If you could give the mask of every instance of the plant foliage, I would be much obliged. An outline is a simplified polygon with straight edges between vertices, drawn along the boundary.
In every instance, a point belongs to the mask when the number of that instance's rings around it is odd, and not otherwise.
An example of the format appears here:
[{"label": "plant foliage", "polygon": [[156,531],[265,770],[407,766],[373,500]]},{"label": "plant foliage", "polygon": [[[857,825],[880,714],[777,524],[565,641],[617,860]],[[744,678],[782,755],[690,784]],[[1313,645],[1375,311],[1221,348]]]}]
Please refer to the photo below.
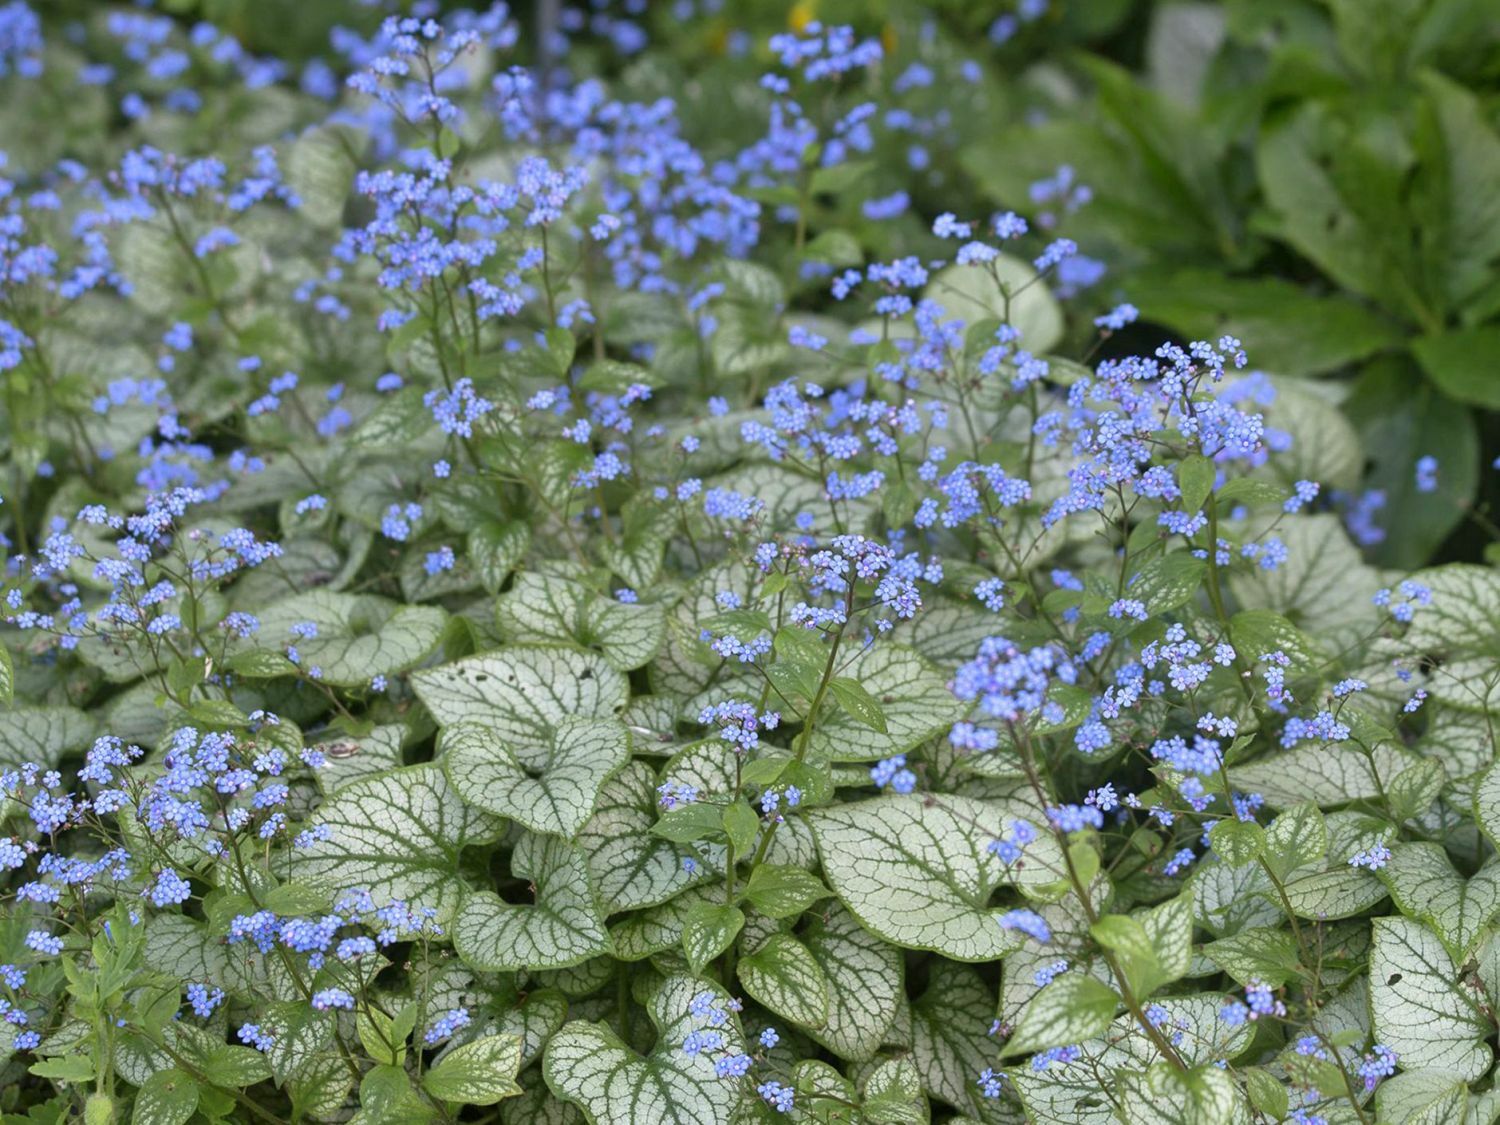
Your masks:
[{"label": "plant foliage", "polygon": [[[619,1125],[1378,1122],[1493,1122],[1500,899],[1500,571],[1476,561],[1424,565],[1473,495],[1479,455],[1471,408],[1497,405],[1479,355],[1494,332],[1500,141],[1480,99],[1431,68],[1479,5],[1382,5],[1373,39],[1364,5],[1337,3],[1268,34],[1244,4],[1163,6],[1154,32],[1256,57],[1289,96],[1248,111],[1209,81],[1169,94],[1108,63],[1086,63],[1097,106],[991,134],[1019,93],[934,25],[824,26],[801,4],[773,36],[731,28],[713,3],[626,18],[601,5],[514,17],[503,7],[357,18],[318,49],[320,11],[290,16],[284,53],[251,50],[188,3],[38,13],[17,0],[0,8],[4,214],[0,227],[0,342],[6,471],[0,733],[0,1119],[4,1125],[479,1122]],[[990,39],[1084,40],[1115,25],[1112,2],[1086,18],[1026,2],[989,24]],[[1410,483],[1377,545],[1366,457]],[[664,95],[707,50],[724,80],[697,110]],[[1381,82],[1415,93],[1410,120],[1364,119],[1358,101]],[[1259,277],[1276,245],[1312,263],[1316,281]],[[1370,361],[1347,402],[1302,378]],[[1080,243],[1122,253],[1120,295]]]}]

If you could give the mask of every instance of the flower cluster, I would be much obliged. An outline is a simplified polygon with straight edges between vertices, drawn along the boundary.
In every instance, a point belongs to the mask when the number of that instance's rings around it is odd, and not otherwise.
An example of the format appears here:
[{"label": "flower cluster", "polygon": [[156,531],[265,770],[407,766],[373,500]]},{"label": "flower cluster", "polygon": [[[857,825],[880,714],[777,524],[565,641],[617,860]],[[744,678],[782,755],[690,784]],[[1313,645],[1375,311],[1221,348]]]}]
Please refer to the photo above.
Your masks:
[{"label": "flower cluster", "polygon": [[[1403,568],[1409,493],[1437,526],[1469,471],[1454,445],[1365,478],[1355,422],[1375,411],[1383,375],[1362,382],[1345,416],[1334,395],[1267,373],[1313,351],[1351,365],[1390,343],[1369,328],[1355,356],[1341,340],[1377,293],[1410,289],[1426,371],[1446,325],[1488,316],[1437,302],[1431,275],[1404,267],[1343,305],[1326,333],[1252,350],[1229,333],[1170,340],[1171,295],[1132,291],[1126,248],[1096,238],[1118,212],[1160,212],[1086,166],[1126,140],[1010,154],[995,184],[970,167],[1003,107],[1071,102],[1064,73],[1014,86],[984,54],[1075,27],[1048,3],[826,25],[797,4],[785,26],[719,0],[541,6],[535,17],[423,1],[332,17],[327,48],[262,59],[211,21],[172,18],[145,4],[83,16],[0,3],[0,371],[6,375],[7,462],[0,525],[0,1049],[15,1054],[3,1108],[45,1120],[623,1120],[618,1086],[598,1077],[644,1067],[676,1119],[1130,1118],[1139,1089],[1194,1089],[1231,1117],[1364,1118],[1383,1080],[1430,1057],[1422,1035],[1449,1045],[1443,1081],[1481,1081],[1493,1030],[1484,979],[1496,939],[1423,904],[1484,875],[1493,849],[1494,566]],[[1302,228],[1286,217],[1242,233],[1197,194],[1189,149],[1140,162],[1200,238],[1239,256]],[[1236,282],[1253,314],[1219,317],[1259,344],[1293,282]],[[1483,128],[1465,101],[1417,115],[1431,143]],[[1260,130],[1284,165],[1303,118]]]}]

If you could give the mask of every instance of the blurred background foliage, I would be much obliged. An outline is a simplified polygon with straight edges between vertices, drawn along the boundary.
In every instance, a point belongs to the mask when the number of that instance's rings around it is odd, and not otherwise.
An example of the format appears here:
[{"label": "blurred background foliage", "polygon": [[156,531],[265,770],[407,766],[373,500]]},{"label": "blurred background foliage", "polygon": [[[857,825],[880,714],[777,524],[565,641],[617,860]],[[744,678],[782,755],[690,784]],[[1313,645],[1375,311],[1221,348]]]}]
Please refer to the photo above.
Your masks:
[{"label": "blurred background foliage", "polygon": [[[1350,493],[1381,491],[1383,540],[1366,544],[1377,562],[1396,567],[1479,555],[1490,535],[1481,528],[1500,495],[1500,265],[1500,4],[1493,0],[925,0],[659,0],[568,5],[539,0],[515,5],[533,60],[561,20],[576,44],[561,66],[608,73],[625,93],[678,100],[688,130],[712,151],[715,136],[728,152],[761,129],[768,36],[815,19],[881,35],[890,61],[878,81],[892,83],[916,62],[943,76],[970,59],[983,69],[978,82],[937,81],[921,92],[945,126],[920,152],[887,150],[828,201],[828,225],[855,232],[867,254],[942,253],[926,229],[942,211],[969,218],[1004,208],[1035,212],[1038,184],[1051,184],[1059,203],[1078,202],[1056,178],[1063,167],[1092,197],[1068,211],[1066,231],[1104,270],[1091,284],[1099,306],[1126,299],[1141,309],[1142,320],[1110,344],[1127,353],[1163,337],[1239,336],[1258,369],[1307,381],[1310,393],[1340,404],[1361,429],[1369,462],[1342,484]],[[386,9],[351,0],[160,0],[156,8],[188,23],[205,18],[234,33],[249,50],[301,64],[339,61],[327,45],[336,27],[370,34]],[[61,27],[85,25],[105,7],[92,0],[50,0],[45,17]],[[912,207],[893,222],[862,218],[860,202],[907,191]],[[1411,465],[1428,453],[1441,462],[1438,493],[1417,492]],[[648,33],[640,42],[611,33],[611,16],[628,17]],[[97,137],[97,118],[71,107],[69,120]],[[56,117],[33,126],[60,136]]]}]

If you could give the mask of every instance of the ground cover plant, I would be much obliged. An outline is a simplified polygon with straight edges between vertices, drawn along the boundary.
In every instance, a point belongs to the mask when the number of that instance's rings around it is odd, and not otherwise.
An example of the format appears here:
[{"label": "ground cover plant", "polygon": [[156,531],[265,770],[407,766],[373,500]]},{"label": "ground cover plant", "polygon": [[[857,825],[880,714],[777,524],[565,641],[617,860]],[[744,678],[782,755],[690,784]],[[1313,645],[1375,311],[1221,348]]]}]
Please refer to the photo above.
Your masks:
[{"label": "ground cover plant", "polygon": [[[1069,45],[1091,31],[1043,3],[1000,10],[970,42],[970,11],[821,23],[815,11],[695,5],[383,12],[363,5],[279,56],[233,35],[244,5],[28,8],[0,6],[4,214],[0,224],[0,366],[6,382],[0,782],[0,1122],[105,1122],[924,1123],[1492,1122],[1500,963],[1499,576],[1484,548],[1429,566],[1442,533],[1476,509],[1480,427],[1422,445],[1401,472],[1428,514],[1410,559],[1380,548],[1405,534],[1367,499],[1369,417],[1221,332],[1177,338],[1143,271],[1090,258],[1084,219],[1120,183],[1087,181],[1061,161],[1015,192],[966,174],[991,123],[1032,102],[989,57],[1006,42]],[[1297,279],[1312,306],[1381,313]],[[1494,290],[1483,257],[1465,261],[1464,293]],[[1297,340],[1321,339],[1289,308]]]}]

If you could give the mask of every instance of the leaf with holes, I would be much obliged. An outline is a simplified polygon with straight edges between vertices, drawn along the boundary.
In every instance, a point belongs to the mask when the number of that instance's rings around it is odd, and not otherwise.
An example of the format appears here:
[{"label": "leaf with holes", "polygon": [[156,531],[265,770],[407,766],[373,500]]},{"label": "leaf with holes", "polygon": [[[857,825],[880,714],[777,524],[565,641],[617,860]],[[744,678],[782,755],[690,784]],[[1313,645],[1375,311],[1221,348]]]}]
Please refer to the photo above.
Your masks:
[{"label": "leaf with holes", "polygon": [[1465,963],[1486,934],[1489,923],[1500,910],[1500,861],[1493,858],[1468,880],[1458,873],[1440,845],[1428,842],[1404,842],[1394,846],[1387,864],[1377,874],[1389,889],[1393,900],[1405,915],[1428,923],[1456,962]]},{"label": "leaf with holes", "polygon": [[598,654],[557,646],[517,646],[479,655],[413,674],[412,682],[419,698],[442,727],[470,721],[493,728],[513,751],[547,747],[560,723],[567,717],[616,718],[628,702],[628,685],[623,675]]},{"label": "leaf with holes", "polygon": [[1403,917],[1375,918],[1369,981],[1370,1001],[1377,1041],[1393,1049],[1400,1058],[1403,1069],[1447,1069],[1473,1082],[1484,1074],[1494,1060],[1485,1040],[1495,1031],[1492,1020],[1479,1008],[1478,999],[1436,935],[1421,922]]},{"label": "leaf with holes", "polygon": [[1417,573],[1411,578],[1431,591],[1431,605],[1416,609],[1406,637],[1409,646],[1438,661],[1427,687],[1434,697],[1455,708],[1488,713],[1500,708],[1500,572],[1480,565],[1451,565]]}]

